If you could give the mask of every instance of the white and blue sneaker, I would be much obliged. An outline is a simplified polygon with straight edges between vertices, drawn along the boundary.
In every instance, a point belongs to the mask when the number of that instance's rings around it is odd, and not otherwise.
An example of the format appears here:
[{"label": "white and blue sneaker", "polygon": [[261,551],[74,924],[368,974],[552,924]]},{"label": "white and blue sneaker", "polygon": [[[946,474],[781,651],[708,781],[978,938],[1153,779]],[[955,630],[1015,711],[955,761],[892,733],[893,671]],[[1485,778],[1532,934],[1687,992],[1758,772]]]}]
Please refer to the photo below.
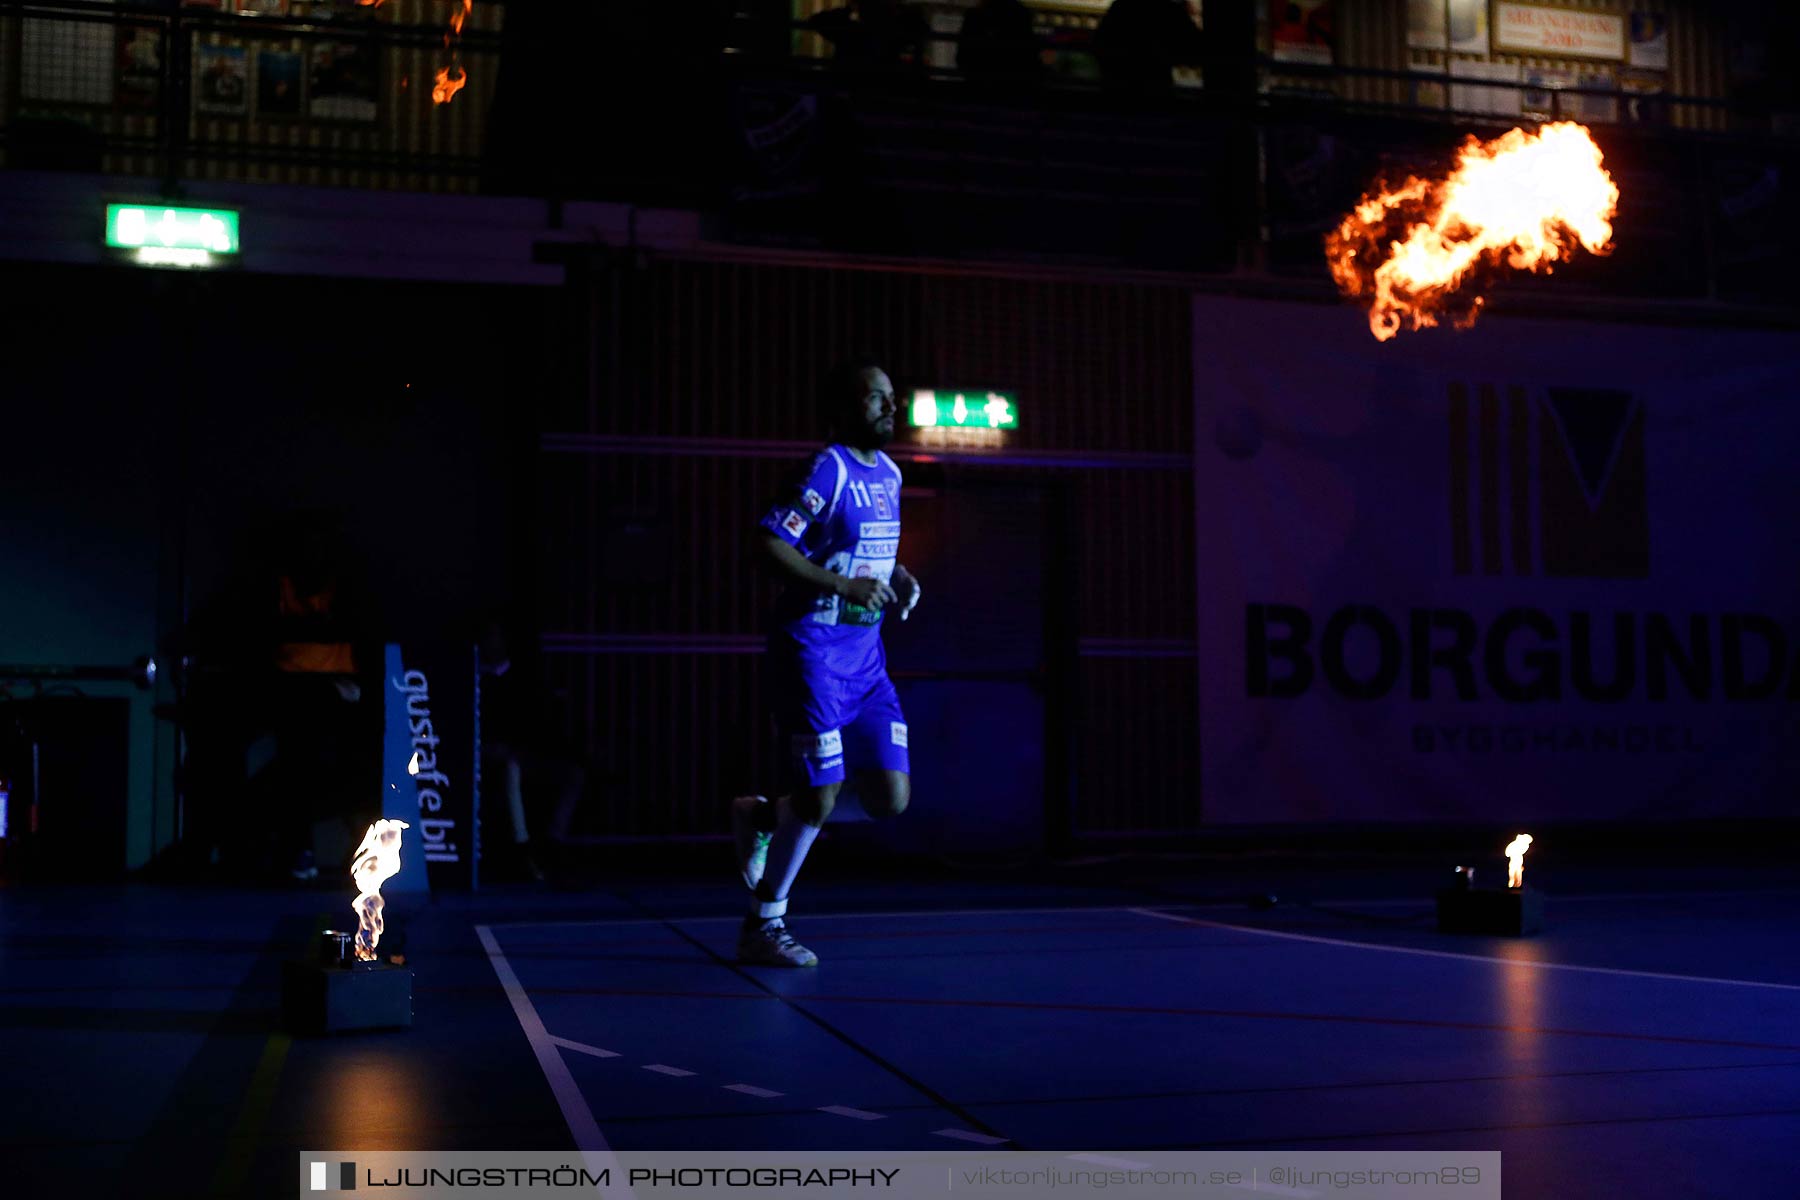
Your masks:
[{"label": "white and blue sneaker", "polygon": [[810,967],[818,965],[818,958],[814,953],[796,942],[780,917],[761,919],[753,917],[746,919],[741,929],[737,954],[739,963],[787,967]]},{"label": "white and blue sneaker", "polygon": [[760,795],[742,795],[732,800],[731,820],[736,856],[741,875],[747,888],[755,890],[764,873],[772,834],[756,829],[760,807],[768,804],[767,798]]}]

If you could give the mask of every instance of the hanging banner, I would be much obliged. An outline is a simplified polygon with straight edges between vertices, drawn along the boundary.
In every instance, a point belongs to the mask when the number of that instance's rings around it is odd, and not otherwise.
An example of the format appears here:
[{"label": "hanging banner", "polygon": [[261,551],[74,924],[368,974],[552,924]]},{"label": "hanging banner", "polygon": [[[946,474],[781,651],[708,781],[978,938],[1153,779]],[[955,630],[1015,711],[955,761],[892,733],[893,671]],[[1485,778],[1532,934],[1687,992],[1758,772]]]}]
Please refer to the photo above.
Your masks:
[{"label": "hanging banner", "polygon": [[1534,4],[1503,2],[1494,3],[1494,49],[1510,53],[1622,60],[1626,57],[1626,18],[1624,14],[1547,7]]},{"label": "hanging banner", "polygon": [[1406,44],[1410,48],[1444,51],[1448,45],[1448,7],[1444,0],[1408,0]]},{"label": "hanging banner", "polygon": [[476,888],[478,881],[479,764],[480,760],[477,666],[473,647],[449,645],[405,646],[391,643],[386,646],[384,687],[383,816],[408,822],[399,875],[388,885],[391,891],[422,889],[427,875],[431,890]]},{"label": "hanging banner", "polygon": [[1449,48],[1452,53],[1485,57],[1490,49],[1487,0],[1446,0]]},{"label": "hanging banner", "polygon": [[1800,499],[1791,482],[1800,433],[1800,335],[1483,318],[1479,326],[1373,341],[1357,308],[1197,298],[1194,307],[1203,813],[1208,823],[1612,820],[1771,816],[1788,813],[1800,784],[1800,556],[1792,551]]},{"label": "hanging banner", "polygon": [[1333,13],[1331,0],[1290,0],[1290,2],[1276,5],[1270,15],[1272,56],[1275,61],[1327,66],[1333,63]]},{"label": "hanging banner", "polygon": [[1667,14],[1647,11],[1634,11],[1629,14],[1630,26],[1629,62],[1634,68],[1666,71],[1669,66],[1669,27]]}]

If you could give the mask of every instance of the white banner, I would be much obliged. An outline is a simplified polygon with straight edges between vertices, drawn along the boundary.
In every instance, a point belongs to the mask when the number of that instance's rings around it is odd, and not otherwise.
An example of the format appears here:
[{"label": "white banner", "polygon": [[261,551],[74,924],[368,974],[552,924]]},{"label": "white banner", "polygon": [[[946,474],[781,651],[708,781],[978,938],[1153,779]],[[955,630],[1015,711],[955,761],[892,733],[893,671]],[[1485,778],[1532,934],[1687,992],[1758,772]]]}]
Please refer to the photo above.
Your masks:
[{"label": "white banner", "polygon": [[1626,52],[1625,14],[1543,7],[1535,4],[1499,2],[1494,5],[1494,45],[1497,50],[1518,53],[1623,60]]},{"label": "white banner", "polygon": [[1195,298],[1197,479],[1204,815],[1209,822],[1644,819],[1791,814],[1800,785],[1800,555],[1793,544],[1800,499],[1800,335],[1484,318],[1473,330],[1412,332],[1378,344],[1358,308]]}]

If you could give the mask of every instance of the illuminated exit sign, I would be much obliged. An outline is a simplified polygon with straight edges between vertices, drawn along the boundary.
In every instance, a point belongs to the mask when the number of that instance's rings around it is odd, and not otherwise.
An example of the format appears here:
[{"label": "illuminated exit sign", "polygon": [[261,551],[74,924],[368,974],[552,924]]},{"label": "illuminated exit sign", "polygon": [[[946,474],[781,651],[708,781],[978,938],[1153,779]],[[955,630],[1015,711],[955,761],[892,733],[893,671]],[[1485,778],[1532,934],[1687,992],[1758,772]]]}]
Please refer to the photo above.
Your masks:
[{"label": "illuminated exit sign", "polygon": [[915,428],[943,427],[1012,430],[1018,427],[1018,413],[1015,393],[987,391],[962,391],[918,390],[913,392],[910,404],[910,421]]},{"label": "illuminated exit sign", "polygon": [[239,253],[239,211],[226,209],[205,209],[149,204],[109,204],[106,211],[105,246],[122,252],[135,261],[147,265],[203,267],[216,265],[220,257],[233,258]]}]

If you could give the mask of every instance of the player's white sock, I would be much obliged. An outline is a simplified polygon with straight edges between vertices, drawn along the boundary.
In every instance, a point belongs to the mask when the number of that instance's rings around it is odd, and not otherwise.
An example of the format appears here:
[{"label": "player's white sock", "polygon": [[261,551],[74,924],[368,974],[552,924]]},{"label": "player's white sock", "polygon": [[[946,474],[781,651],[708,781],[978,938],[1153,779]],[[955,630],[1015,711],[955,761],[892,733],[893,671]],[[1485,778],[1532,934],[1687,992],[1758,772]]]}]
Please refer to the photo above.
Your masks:
[{"label": "player's white sock", "polygon": [[763,878],[757,889],[752,911],[753,915],[766,919],[785,915],[788,895],[809,850],[819,832],[818,828],[806,823],[793,814],[784,796],[781,802],[780,820],[770,844]]}]

